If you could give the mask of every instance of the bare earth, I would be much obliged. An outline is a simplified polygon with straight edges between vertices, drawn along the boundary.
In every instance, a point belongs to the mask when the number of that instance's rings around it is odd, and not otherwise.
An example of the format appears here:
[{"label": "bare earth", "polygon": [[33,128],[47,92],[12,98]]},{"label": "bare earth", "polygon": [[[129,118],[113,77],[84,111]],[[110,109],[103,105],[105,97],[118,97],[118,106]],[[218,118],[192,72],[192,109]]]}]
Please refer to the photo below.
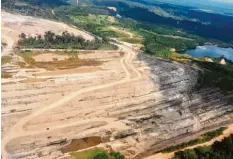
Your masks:
[{"label": "bare earth", "polygon": [[2,51],[4,55],[9,54],[9,48],[13,48],[12,47],[18,38],[19,34],[24,33],[27,35],[35,36],[36,35],[42,35],[47,31],[52,31],[55,33],[60,34],[65,31],[67,31],[74,34],[75,35],[83,36],[84,38],[88,40],[92,40],[93,38],[91,35],[83,31],[77,29],[66,24],[49,20],[42,19],[33,17],[18,15],[13,14],[5,12],[1,12],[1,17],[2,29],[1,27],[2,33],[2,37],[8,43],[8,47],[7,52]]},{"label": "bare earth", "polygon": [[[140,53],[140,51],[133,49],[131,45],[124,44],[118,44],[120,50],[112,51],[94,51],[77,53],[79,60],[85,60],[88,64],[74,68],[47,70],[41,67],[21,67],[18,62],[26,62],[9,47],[5,54],[12,54],[13,60],[9,63],[2,66],[2,71],[13,76],[8,78],[2,78],[2,152],[2,159],[40,159],[64,159],[69,158],[69,151],[81,151],[89,146],[95,146],[110,150],[119,151],[128,158],[142,158],[151,155],[168,146],[196,138],[205,132],[233,122],[233,92],[223,92],[216,88],[203,88],[199,90],[194,89],[197,83],[198,68],[160,59],[155,59]],[[69,26],[42,19],[39,24],[35,18],[3,13],[4,26],[2,30],[4,36],[1,38],[13,40],[9,44],[17,42],[17,34],[27,28],[27,34],[37,34],[57,27],[58,32],[63,31],[62,26]],[[71,57],[60,49],[61,54],[45,51],[33,57],[36,62],[46,62],[50,64],[55,61],[58,63]],[[77,34],[82,34],[91,39],[90,35],[77,30]],[[89,64],[88,62],[94,59],[99,65]],[[232,132],[232,128],[228,132],[224,132],[224,136]],[[57,25],[52,27],[53,22]],[[75,28],[70,29],[76,32]]]}]

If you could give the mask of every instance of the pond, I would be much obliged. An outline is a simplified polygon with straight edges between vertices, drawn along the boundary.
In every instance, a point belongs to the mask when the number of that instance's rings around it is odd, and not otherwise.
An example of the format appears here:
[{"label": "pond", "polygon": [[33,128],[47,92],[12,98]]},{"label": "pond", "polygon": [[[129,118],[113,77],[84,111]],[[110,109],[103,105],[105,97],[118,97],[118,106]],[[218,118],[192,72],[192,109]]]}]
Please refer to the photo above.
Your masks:
[{"label": "pond", "polygon": [[233,62],[233,48],[225,48],[219,47],[215,45],[206,45],[202,46],[197,46],[196,49],[194,49],[186,50],[185,53],[186,53],[194,57],[195,57],[199,58],[208,56],[209,57],[216,58],[224,56],[224,57]]}]

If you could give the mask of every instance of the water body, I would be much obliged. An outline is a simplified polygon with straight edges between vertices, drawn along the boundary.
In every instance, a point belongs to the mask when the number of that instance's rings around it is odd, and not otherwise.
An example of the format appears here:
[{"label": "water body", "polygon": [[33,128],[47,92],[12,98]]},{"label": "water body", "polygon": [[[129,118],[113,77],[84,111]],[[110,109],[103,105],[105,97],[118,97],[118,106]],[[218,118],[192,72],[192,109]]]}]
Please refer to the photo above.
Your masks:
[{"label": "water body", "polygon": [[224,56],[224,57],[233,62],[233,48],[225,48],[219,47],[215,45],[205,45],[203,46],[197,46],[196,49],[186,50],[185,53],[186,53],[194,57],[195,57],[199,58],[208,56],[209,57],[216,58]]}]

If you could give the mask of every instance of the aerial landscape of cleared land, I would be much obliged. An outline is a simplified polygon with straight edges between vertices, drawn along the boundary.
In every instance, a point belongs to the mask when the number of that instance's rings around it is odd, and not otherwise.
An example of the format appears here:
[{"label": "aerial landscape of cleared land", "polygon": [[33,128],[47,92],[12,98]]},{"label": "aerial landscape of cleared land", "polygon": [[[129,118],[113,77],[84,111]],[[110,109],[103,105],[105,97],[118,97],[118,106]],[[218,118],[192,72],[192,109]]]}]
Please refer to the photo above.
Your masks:
[{"label": "aerial landscape of cleared land", "polygon": [[[178,30],[173,34],[174,30],[164,29],[160,26],[153,30],[147,29],[148,27],[137,24],[140,28],[134,28],[133,20],[123,21],[119,15],[105,15],[99,7],[99,14],[93,13],[87,14],[78,12],[72,7],[63,6],[51,10],[51,17],[56,15],[60,18],[44,18],[40,16],[23,15],[19,12],[1,11],[2,25],[2,63],[1,67],[2,103],[1,111],[2,119],[2,159],[70,159],[171,159],[178,156],[181,150],[192,149],[204,146],[212,149],[217,141],[223,141],[233,133],[233,92],[232,65],[231,61],[225,58],[195,58],[185,54],[177,54],[176,50],[185,50],[208,42],[205,34],[201,37]],[[229,47],[233,45],[227,38],[218,40],[211,38],[211,43]],[[111,12],[117,12],[117,6],[113,6],[104,1],[108,6],[107,10]],[[66,23],[60,11],[64,11],[64,16],[70,16]],[[19,6],[24,6],[19,1]],[[98,158],[95,154],[100,154]]]}]

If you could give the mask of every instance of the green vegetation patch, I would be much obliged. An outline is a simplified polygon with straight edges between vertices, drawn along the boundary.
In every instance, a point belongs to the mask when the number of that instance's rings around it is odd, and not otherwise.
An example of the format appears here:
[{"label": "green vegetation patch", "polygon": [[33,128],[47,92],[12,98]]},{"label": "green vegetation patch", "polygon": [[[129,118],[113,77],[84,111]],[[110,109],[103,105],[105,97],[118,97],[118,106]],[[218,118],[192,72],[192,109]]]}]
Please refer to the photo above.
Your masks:
[{"label": "green vegetation patch", "polygon": [[73,36],[75,35],[69,33],[66,31],[61,34],[63,35],[57,35],[54,33],[50,31],[47,31],[44,36],[38,35],[34,37],[29,36],[28,38],[23,32],[20,36],[20,41],[19,39],[18,43],[21,47],[28,48],[36,48],[55,49],[78,49],[91,50],[95,50],[100,49],[104,44],[104,46],[109,45],[109,48],[116,49],[118,47],[110,43],[110,40],[107,38],[101,38],[103,39],[95,38],[94,40],[90,41],[84,39],[83,37],[79,36]]},{"label": "green vegetation patch", "polygon": [[209,141],[214,138],[222,134],[225,129],[227,128],[224,127],[222,127],[218,129],[210,132],[208,132],[202,135],[201,138],[195,139],[196,140],[192,140],[188,142],[187,142],[177,145],[169,147],[161,151],[162,152],[166,153],[168,152],[172,152],[177,150],[182,149],[189,146],[193,146],[194,145],[203,143]]},{"label": "green vegetation patch", "polygon": [[115,18],[113,17],[111,17],[107,15],[100,15],[92,14],[88,14],[88,16],[75,16],[73,15],[69,17],[76,23],[90,24],[101,25],[107,25],[111,24],[115,22]]},{"label": "green vegetation patch", "polygon": [[124,156],[122,155],[118,152],[116,152],[108,153],[101,149],[97,148],[92,148],[94,149],[91,149],[79,152],[75,152],[71,153],[71,159],[124,159]]},{"label": "green vegetation patch", "polygon": [[[49,70],[54,70],[58,69],[60,70],[77,68],[83,66],[97,66],[102,64],[102,62],[100,61],[92,60],[80,59],[79,60],[78,55],[72,52],[69,53],[70,57],[69,59],[63,60],[57,61],[57,60],[45,62],[38,62],[32,57],[41,54],[41,52],[23,51],[21,51],[18,55],[22,57],[24,59],[24,63],[18,63],[21,67],[32,68],[43,68]],[[53,52],[51,53],[55,53],[57,52]],[[47,51],[46,53],[48,53]],[[61,52],[60,54],[62,54]]]},{"label": "green vegetation patch", "polygon": [[142,43],[142,39],[138,38],[120,38],[121,41],[127,42],[133,44],[138,44]]},{"label": "green vegetation patch", "polygon": [[[178,38],[171,35],[172,36],[168,36],[158,35],[158,34],[151,31],[149,31],[141,30],[144,37],[144,43],[143,41],[144,47],[144,52],[153,55],[163,57],[163,54],[165,55],[164,57],[168,57],[168,54],[167,54],[170,49],[175,49],[175,51],[183,51],[187,49],[196,47],[197,45],[201,44],[201,41],[195,40],[188,40],[182,37]],[[169,55],[171,55],[170,53]]]},{"label": "green vegetation patch", "polygon": [[172,158],[175,159],[232,159],[233,157],[233,135],[232,133],[229,137],[225,137],[222,141],[218,141],[214,142],[214,144],[210,146],[198,147],[194,149],[184,150],[186,151],[180,151],[175,153],[175,157]]},{"label": "green vegetation patch", "polygon": [[212,87],[214,86],[219,88],[223,90],[224,91],[229,91],[233,90],[233,65],[231,64],[223,65],[213,62],[206,62],[194,60],[195,64],[201,68],[205,69],[204,70],[204,72],[200,72],[199,75],[199,82],[201,87]]}]

